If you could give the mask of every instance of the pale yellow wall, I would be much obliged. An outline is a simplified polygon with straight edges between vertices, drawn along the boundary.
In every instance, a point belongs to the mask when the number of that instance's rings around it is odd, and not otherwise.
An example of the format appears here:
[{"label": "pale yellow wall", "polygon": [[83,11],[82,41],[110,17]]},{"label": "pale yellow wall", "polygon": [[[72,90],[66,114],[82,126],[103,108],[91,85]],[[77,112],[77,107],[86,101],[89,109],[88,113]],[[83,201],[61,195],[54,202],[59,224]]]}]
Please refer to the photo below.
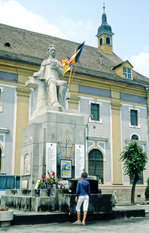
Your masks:
[{"label": "pale yellow wall", "polygon": [[113,51],[112,46],[110,45],[103,45],[99,47],[101,48],[100,49],[105,53],[112,53]]},{"label": "pale yellow wall", "polygon": [[122,184],[122,165],[120,160],[121,148],[121,139],[120,116],[120,104],[112,102],[111,104],[112,114],[112,162],[113,166],[112,171],[112,184]]},{"label": "pale yellow wall", "polygon": [[[113,47],[112,36],[107,34],[103,34],[99,37],[98,38],[98,48],[100,48],[103,52],[108,53],[113,53]],[[109,37],[110,39],[110,44],[108,44],[110,45],[106,44],[106,38]],[[100,45],[100,42],[99,42],[102,37],[103,43],[102,45]]]},{"label": "pale yellow wall", "polygon": [[69,89],[70,93],[70,99],[68,99],[68,109],[74,110],[78,111],[79,109],[79,101],[80,99],[78,95],[78,83],[77,85],[76,81],[75,79],[74,84],[73,82],[70,86],[70,91]]},{"label": "pale yellow wall", "polygon": [[117,88],[113,87],[111,89],[111,100],[112,98],[111,104],[112,122],[112,165],[113,163],[112,172],[112,184],[122,184],[122,164],[120,159],[121,149],[121,136],[120,111],[121,107],[120,100],[120,92]]},{"label": "pale yellow wall", "polygon": [[16,122],[16,132],[15,149],[15,153],[14,170],[14,174],[20,174],[21,154],[22,140],[22,130],[26,125],[27,127],[28,122],[29,108],[29,97],[30,91],[26,88],[17,88],[17,105]]}]

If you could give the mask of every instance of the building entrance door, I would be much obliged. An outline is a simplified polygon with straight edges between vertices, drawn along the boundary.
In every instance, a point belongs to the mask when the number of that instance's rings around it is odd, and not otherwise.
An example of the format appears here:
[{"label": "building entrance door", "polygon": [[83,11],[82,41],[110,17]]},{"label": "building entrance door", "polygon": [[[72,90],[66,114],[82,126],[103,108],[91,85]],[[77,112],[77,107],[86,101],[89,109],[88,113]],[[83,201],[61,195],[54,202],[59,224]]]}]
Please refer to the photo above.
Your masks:
[{"label": "building entrance door", "polygon": [[104,183],[103,170],[103,155],[101,151],[97,149],[94,149],[90,151],[88,155],[88,170],[89,176],[95,176],[100,179],[102,183]]}]

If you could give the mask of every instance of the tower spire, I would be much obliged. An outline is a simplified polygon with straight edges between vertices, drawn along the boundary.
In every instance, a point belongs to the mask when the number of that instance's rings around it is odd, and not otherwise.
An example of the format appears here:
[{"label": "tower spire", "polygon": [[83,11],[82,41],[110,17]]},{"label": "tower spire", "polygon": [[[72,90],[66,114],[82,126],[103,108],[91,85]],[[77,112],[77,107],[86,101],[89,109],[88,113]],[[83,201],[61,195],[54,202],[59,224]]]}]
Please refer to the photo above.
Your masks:
[{"label": "tower spire", "polygon": [[102,24],[108,23],[107,22],[107,17],[105,11],[105,3],[103,3],[103,9],[102,20]]},{"label": "tower spire", "polygon": [[99,28],[98,27],[97,35],[96,35],[98,39],[98,48],[99,48],[106,53],[113,53],[113,49],[112,38],[113,34],[111,26],[107,23],[107,17],[105,11],[105,3],[104,1],[103,5],[102,22]]},{"label": "tower spire", "polygon": [[105,14],[105,2],[103,2],[103,14]]}]

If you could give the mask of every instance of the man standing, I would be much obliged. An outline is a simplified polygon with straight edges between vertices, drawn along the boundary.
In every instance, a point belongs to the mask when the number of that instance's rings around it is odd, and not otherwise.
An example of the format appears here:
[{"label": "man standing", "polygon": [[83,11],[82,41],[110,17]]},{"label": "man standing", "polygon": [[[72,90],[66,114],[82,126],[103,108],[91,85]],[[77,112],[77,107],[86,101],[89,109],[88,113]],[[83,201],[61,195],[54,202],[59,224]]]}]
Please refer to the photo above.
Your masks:
[{"label": "man standing", "polygon": [[83,202],[83,217],[82,224],[85,225],[85,223],[87,215],[88,207],[89,203],[90,187],[90,183],[86,180],[87,176],[87,173],[85,172],[84,171],[81,175],[81,177],[82,179],[78,181],[76,191],[76,196],[75,200],[77,203],[76,209],[77,213],[77,221],[73,223],[76,224],[81,224],[80,213],[80,208]]}]

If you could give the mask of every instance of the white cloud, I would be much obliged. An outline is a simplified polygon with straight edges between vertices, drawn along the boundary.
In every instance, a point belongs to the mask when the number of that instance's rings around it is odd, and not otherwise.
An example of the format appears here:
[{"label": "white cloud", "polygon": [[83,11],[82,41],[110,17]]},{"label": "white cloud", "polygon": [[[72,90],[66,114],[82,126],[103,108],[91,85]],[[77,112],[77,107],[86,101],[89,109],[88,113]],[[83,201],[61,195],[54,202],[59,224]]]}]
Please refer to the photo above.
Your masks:
[{"label": "white cloud", "polygon": [[46,34],[62,38],[67,39],[67,37],[59,28],[52,24],[50,24],[42,17],[24,8],[18,1],[14,0],[7,0],[9,1],[0,0],[0,21],[1,23],[17,27],[29,30]]},{"label": "white cloud", "polygon": [[91,21],[87,21],[79,20],[78,21],[71,19],[65,18],[67,17],[60,16],[57,21],[57,24],[59,24],[60,28],[64,31],[69,39],[81,43],[84,41],[88,44],[94,46],[96,46],[96,41],[97,39],[95,37],[96,32],[96,28],[95,27]]},{"label": "white cloud", "polygon": [[134,70],[135,70],[141,74],[144,75],[149,78],[149,53],[145,53],[143,52],[135,56],[132,56],[130,60],[131,64],[134,66]]},{"label": "white cloud", "polygon": [[44,18],[38,15],[33,12],[28,10],[21,5],[17,0],[0,0],[0,23],[1,23],[21,28],[53,36],[78,42],[78,43],[82,43],[84,40],[87,45],[97,46],[95,35],[96,33],[96,29],[93,23],[94,22],[89,22],[81,20],[75,21],[69,18],[60,16],[55,18],[57,20],[56,24],[51,24]]}]

